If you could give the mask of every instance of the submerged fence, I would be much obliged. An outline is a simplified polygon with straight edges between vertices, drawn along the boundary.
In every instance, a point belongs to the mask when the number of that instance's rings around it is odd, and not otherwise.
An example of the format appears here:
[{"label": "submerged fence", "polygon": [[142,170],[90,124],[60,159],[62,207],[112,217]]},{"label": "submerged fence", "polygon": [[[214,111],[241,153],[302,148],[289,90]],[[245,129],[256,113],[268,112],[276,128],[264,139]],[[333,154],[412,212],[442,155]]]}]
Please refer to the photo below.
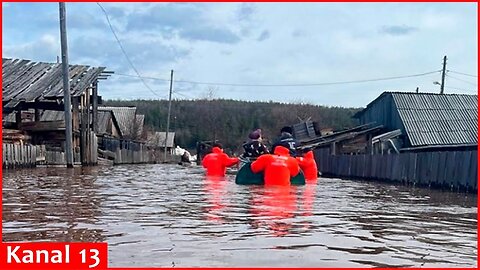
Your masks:
[{"label": "submerged fence", "polygon": [[[97,138],[96,134],[91,134],[89,147],[83,151],[84,158],[82,163],[80,151],[74,152],[74,163],[78,165],[82,164],[93,165],[97,164],[99,154],[103,157],[112,160],[114,164],[125,164],[152,163],[163,162],[163,151],[156,149],[148,149],[144,143],[110,138]],[[2,143],[2,164],[3,168],[11,168],[34,167],[38,165],[65,165],[66,161],[65,154],[60,147],[54,148],[43,145],[26,145]],[[168,155],[170,161],[172,159],[171,155]]]},{"label": "submerged fence", "polygon": [[393,182],[401,182],[425,186],[429,186],[444,187],[454,189],[463,189],[472,191],[477,190],[477,151],[452,151],[430,152],[418,152],[420,153],[407,152],[398,154],[372,155],[329,155],[329,149],[325,148],[315,150],[315,156],[319,170],[323,175],[350,178],[372,179]]},{"label": "submerged fence", "polygon": [[[34,167],[38,165],[59,165],[61,166],[66,165],[66,159],[64,151],[62,151],[61,147],[55,147],[43,145],[28,145],[20,144],[2,143],[2,168],[21,168]],[[74,152],[73,155],[74,164],[79,165],[83,164],[86,165],[93,165],[97,164],[98,155],[97,150],[97,136],[93,132],[90,136],[91,143],[87,145],[87,149],[84,150],[84,159],[82,163],[80,151]]]},{"label": "submerged fence", "polygon": [[[61,151],[57,151],[47,150],[46,145],[30,145],[12,144],[2,143],[2,168],[22,168],[35,167],[38,165],[66,165],[65,153]],[[74,153],[74,160],[76,163],[80,163],[80,153]]]},{"label": "submerged fence", "polygon": [[36,146],[30,145],[10,144],[2,143],[2,164],[3,168],[28,167],[35,167],[37,162],[37,151],[41,150]]},{"label": "submerged fence", "polygon": [[147,163],[151,163],[158,162],[160,158],[160,154],[153,150],[148,149],[146,145],[143,143],[126,140],[122,140],[111,138],[107,138],[105,137],[100,139],[99,143],[100,153],[105,157],[113,160],[114,164],[128,164]]}]

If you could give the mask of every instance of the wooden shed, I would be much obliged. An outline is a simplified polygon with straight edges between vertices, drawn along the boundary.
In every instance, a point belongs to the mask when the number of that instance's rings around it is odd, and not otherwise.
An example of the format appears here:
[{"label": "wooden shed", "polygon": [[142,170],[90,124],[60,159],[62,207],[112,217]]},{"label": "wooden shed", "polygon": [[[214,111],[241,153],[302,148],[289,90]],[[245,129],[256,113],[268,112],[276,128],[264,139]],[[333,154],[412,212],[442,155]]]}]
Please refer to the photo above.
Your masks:
[{"label": "wooden shed", "polygon": [[[63,97],[62,68],[60,63],[48,63],[19,59],[10,59],[2,58],[2,115],[14,115],[15,121],[10,122],[12,128],[31,135],[33,142],[44,141],[57,141],[59,150],[64,152],[65,142],[65,121],[60,119],[49,121],[41,121],[42,117],[49,118],[48,114],[55,114],[58,118],[58,114],[51,111],[64,111]],[[105,71],[105,67],[92,67],[84,65],[70,65],[69,72],[71,91],[73,139],[74,157],[81,157],[75,159],[75,163],[90,164],[96,163],[96,137],[98,117],[97,107],[101,99],[98,94],[98,80],[107,78],[111,72]],[[33,115],[27,122],[23,115],[26,111]]]},{"label": "wooden shed", "polygon": [[384,92],[377,98],[367,105],[365,109],[357,113],[354,117],[358,118],[362,124],[370,123],[374,122],[384,126],[386,132],[390,132],[395,130],[399,130],[402,141],[399,147],[405,150],[413,150],[441,148],[463,148],[468,147],[477,149],[478,141],[478,95],[454,94],[416,93],[410,92]]}]

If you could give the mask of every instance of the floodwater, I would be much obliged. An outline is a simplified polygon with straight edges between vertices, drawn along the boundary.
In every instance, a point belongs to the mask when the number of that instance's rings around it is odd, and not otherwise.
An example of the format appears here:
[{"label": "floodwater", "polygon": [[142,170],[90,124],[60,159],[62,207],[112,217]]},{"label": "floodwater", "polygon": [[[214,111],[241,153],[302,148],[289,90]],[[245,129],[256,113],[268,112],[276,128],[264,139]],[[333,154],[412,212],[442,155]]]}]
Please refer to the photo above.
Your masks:
[{"label": "floodwater", "polygon": [[67,169],[61,168],[42,168],[3,173],[3,241],[74,241],[107,242],[109,246],[109,267],[158,267],[230,266],[243,267],[267,266],[288,267],[298,266],[309,267],[477,267],[477,197],[473,194],[455,193],[370,182],[335,179],[319,179],[318,183],[299,187],[279,188],[268,188],[256,186],[239,186],[234,183],[234,175],[229,175],[223,180],[205,178],[200,167],[161,165],[137,165]]}]

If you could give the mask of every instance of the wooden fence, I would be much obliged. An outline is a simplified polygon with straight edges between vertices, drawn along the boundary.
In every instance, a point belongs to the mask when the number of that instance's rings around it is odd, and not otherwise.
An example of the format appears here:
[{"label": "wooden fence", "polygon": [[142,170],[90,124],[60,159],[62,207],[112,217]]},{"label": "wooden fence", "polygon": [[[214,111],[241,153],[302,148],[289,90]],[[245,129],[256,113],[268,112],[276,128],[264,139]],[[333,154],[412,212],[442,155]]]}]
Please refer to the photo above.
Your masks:
[{"label": "wooden fence", "polygon": [[[13,168],[34,167],[38,165],[66,165],[65,153],[59,148],[58,149],[52,148],[48,148],[44,145],[27,145],[3,143],[2,146],[2,168]],[[97,164],[98,155],[97,146],[97,136],[92,133],[90,139],[92,143],[89,148],[85,152],[85,163],[88,165],[93,165]],[[79,152],[74,153],[74,164],[79,165],[81,164],[81,157]]]},{"label": "wooden fence", "polygon": [[2,143],[2,164],[3,168],[9,168],[30,167],[35,167],[37,160],[37,146],[30,145],[10,144]]},{"label": "wooden fence", "polygon": [[160,158],[159,152],[152,149],[148,149],[144,143],[116,139],[103,137],[99,142],[99,151],[103,156],[113,160],[114,164],[127,164],[148,163],[152,163],[159,162]]},{"label": "wooden fence", "polygon": [[408,152],[397,154],[373,155],[329,155],[329,149],[324,148],[315,150],[315,156],[319,170],[323,175],[350,178],[372,179],[393,182],[400,182],[413,184],[421,186],[429,186],[444,187],[452,189],[463,189],[473,191],[477,190],[477,151],[453,151],[431,152],[420,152],[418,153]]}]

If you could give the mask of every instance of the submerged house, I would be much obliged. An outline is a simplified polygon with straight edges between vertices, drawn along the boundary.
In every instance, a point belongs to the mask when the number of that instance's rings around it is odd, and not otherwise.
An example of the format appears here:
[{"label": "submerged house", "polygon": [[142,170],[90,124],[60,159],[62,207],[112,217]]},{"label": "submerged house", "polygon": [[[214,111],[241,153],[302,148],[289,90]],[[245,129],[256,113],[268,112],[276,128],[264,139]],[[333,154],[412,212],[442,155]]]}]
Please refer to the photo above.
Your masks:
[{"label": "submerged house", "polygon": [[102,106],[99,109],[99,114],[104,114],[103,123],[101,131],[105,131],[102,135],[98,137],[98,144],[100,157],[107,158],[113,160],[114,164],[155,162],[155,153],[148,151],[146,143],[146,133],[144,127],[144,115],[138,114],[136,107],[124,107]]},{"label": "submerged house", "polygon": [[[35,144],[40,143],[46,145],[46,149],[60,153],[64,152],[65,142],[65,121],[59,117],[59,113],[64,111],[63,94],[63,80],[62,67],[60,63],[52,63],[36,62],[28,60],[2,58],[2,112],[4,116],[2,123],[4,129],[8,128],[10,133],[20,134],[30,139],[21,143]],[[92,67],[84,65],[70,65],[69,72],[71,92],[74,159],[75,163],[90,164],[96,163],[96,127],[98,120],[97,108],[101,98],[98,94],[98,81],[107,78],[111,72],[105,71],[105,67]],[[59,163],[65,163],[60,158]],[[51,118],[53,121],[45,121]]]},{"label": "submerged house", "polygon": [[115,114],[110,110],[99,110],[98,113],[98,124],[97,135],[98,137],[102,137],[121,138],[122,134],[120,126],[117,120],[116,119]]},{"label": "submerged house", "polygon": [[477,190],[478,109],[478,95],[393,92],[384,92],[355,115],[362,125],[371,127],[367,137],[360,141],[355,152],[335,152],[325,147],[316,149],[315,154],[316,160],[322,174],[338,177],[372,179],[390,182],[398,182],[429,187],[433,186],[455,190],[466,190],[472,192]]},{"label": "submerged house", "polygon": [[118,124],[121,138],[130,140],[139,141],[145,141],[146,137],[144,134],[144,115],[137,114],[137,108],[133,106],[131,107],[122,107],[104,106],[100,106],[99,109],[100,112],[111,112],[116,120]]},{"label": "submerged house", "polygon": [[384,133],[372,138],[373,150],[381,153],[388,150],[401,151],[455,150],[470,149],[476,149],[478,144],[478,95],[454,94],[416,93],[402,92],[384,92],[377,98],[367,105],[365,109],[357,113],[354,117],[358,118],[361,124],[374,123],[382,125]]},{"label": "submerged house", "polygon": [[174,142],[175,138],[175,132],[169,132],[168,135],[168,140],[166,137],[166,132],[155,132],[148,135],[148,139],[147,144],[150,148],[157,149],[164,151],[166,145],[167,149],[167,152],[173,155],[175,146]]}]

